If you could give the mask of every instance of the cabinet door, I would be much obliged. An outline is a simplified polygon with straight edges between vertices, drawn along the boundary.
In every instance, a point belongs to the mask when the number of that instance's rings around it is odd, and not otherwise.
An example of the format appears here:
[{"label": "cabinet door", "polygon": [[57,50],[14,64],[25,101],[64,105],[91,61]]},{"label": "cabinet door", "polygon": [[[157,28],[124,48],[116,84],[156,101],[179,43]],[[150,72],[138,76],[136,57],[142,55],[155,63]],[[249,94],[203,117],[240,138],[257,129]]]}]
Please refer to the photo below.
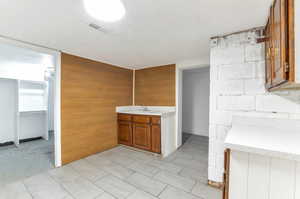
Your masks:
[{"label": "cabinet door", "polygon": [[134,147],[150,151],[151,149],[151,129],[150,124],[136,123],[134,123],[133,126],[133,145]]},{"label": "cabinet door", "polygon": [[265,45],[265,50],[266,60],[265,64],[266,70],[265,69],[266,73],[265,77],[266,79],[266,88],[268,89],[272,87],[272,71],[273,67],[272,50],[273,46],[272,45],[272,40],[271,27],[273,23],[272,12],[273,14],[272,7],[270,10],[270,16],[268,20],[268,22],[265,29],[266,40]]},{"label": "cabinet door", "polygon": [[274,62],[272,70],[272,84],[273,86],[277,86],[287,81],[287,70],[286,66],[288,65],[287,60],[287,55],[288,51],[287,50],[288,45],[287,36],[288,38],[287,31],[287,26],[288,22],[287,15],[287,0],[275,0],[273,7],[273,22],[272,31],[273,52],[273,60]]},{"label": "cabinet door", "polygon": [[119,144],[123,144],[125,145],[132,146],[132,124],[131,122],[123,121],[119,121],[118,124],[118,140]]},{"label": "cabinet door", "polygon": [[152,125],[151,127],[152,141],[151,139],[152,143],[152,152],[159,153],[161,153],[161,129],[160,125]]}]

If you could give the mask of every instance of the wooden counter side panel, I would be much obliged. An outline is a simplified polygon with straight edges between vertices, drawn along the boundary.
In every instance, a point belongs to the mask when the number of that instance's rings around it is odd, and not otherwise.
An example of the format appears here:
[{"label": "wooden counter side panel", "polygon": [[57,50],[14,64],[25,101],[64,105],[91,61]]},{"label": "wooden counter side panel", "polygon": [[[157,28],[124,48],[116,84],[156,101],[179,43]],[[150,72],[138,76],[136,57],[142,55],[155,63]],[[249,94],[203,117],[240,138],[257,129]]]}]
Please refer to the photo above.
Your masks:
[{"label": "wooden counter side panel", "polygon": [[167,66],[162,66],[143,69],[135,71],[135,105],[154,106],[175,106],[175,91],[176,87],[175,76],[175,65],[165,65]]},{"label": "wooden counter side panel", "polygon": [[132,105],[133,71],[90,60],[66,54],[62,54],[61,77],[61,110],[62,132],[61,138],[62,140],[62,162],[65,164],[111,148],[117,145],[117,115],[115,112],[115,106],[121,106]]}]

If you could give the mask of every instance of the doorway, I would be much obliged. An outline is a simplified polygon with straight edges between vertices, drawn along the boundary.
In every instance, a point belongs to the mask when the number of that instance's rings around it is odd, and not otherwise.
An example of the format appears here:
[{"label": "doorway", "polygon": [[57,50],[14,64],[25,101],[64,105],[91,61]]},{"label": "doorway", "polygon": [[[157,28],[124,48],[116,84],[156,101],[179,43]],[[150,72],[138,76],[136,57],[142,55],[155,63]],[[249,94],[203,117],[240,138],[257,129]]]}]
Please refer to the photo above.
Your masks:
[{"label": "doorway", "polygon": [[60,91],[60,78],[58,73],[60,70],[60,53],[51,50],[12,40],[5,38],[0,38],[0,89],[1,93],[0,106],[0,184],[7,184],[37,174],[55,167],[60,166],[60,123],[58,115],[60,115],[60,101],[57,95]]},{"label": "doorway", "polygon": [[186,66],[179,65],[176,69],[176,90],[177,126],[177,156],[181,157],[182,156],[186,159],[188,158],[185,163],[186,167],[185,170],[190,173],[193,178],[198,180],[201,184],[202,192],[207,192],[216,193],[207,185],[208,179],[208,164],[209,142],[208,136],[209,134],[209,114],[210,68],[206,65],[198,65]]},{"label": "doorway", "polygon": [[182,134],[183,132],[182,139],[183,143],[192,137],[192,135],[195,137],[199,136],[199,138],[201,137],[204,139],[208,137],[209,127],[209,94],[210,84],[209,70],[208,66],[203,68],[199,68],[186,70],[183,71],[182,86]]}]

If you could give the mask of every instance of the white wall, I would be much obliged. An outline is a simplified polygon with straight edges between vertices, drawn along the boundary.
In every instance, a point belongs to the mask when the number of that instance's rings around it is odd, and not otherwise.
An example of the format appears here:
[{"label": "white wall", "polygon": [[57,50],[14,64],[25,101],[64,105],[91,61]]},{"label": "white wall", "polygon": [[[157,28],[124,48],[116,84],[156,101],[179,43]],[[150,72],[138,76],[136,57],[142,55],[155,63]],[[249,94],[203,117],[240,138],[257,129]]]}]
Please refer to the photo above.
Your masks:
[{"label": "white wall", "polygon": [[44,79],[44,75],[45,67],[38,65],[22,63],[6,62],[4,63],[0,61],[0,78],[6,78],[13,79],[26,80],[39,81],[43,81]]},{"label": "white wall", "polygon": [[182,100],[183,104],[182,109],[182,131],[186,133],[196,134],[197,135],[208,136],[209,122],[209,80],[210,82],[209,67],[205,68],[201,68],[188,70],[183,71],[183,81]]},{"label": "white wall", "polygon": [[49,131],[53,131],[54,129],[54,85],[55,87],[53,78],[51,78],[47,81],[49,82],[48,86],[49,84],[48,99],[48,123]]},{"label": "white wall", "polygon": [[15,44],[8,44],[6,40],[0,43],[0,77],[2,78],[17,79],[21,80],[44,81],[44,71],[49,67],[54,67],[54,56],[34,50],[30,48],[24,47],[19,46]]},{"label": "white wall", "polygon": [[10,142],[15,140],[16,126],[16,122],[17,102],[17,82],[16,80],[4,79],[0,78],[0,143]]},{"label": "white wall", "polygon": [[300,91],[288,91],[274,92],[270,93],[265,90],[264,83],[265,72],[264,51],[264,44],[251,44],[257,35],[252,33],[243,33],[231,36],[224,39],[213,39],[211,42],[211,58],[210,77],[211,81],[210,88],[210,102],[209,157],[209,179],[213,181],[222,182],[223,165],[224,157],[224,140],[228,131],[231,126],[231,120],[233,115],[241,115],[255,117],[300,119]]}]

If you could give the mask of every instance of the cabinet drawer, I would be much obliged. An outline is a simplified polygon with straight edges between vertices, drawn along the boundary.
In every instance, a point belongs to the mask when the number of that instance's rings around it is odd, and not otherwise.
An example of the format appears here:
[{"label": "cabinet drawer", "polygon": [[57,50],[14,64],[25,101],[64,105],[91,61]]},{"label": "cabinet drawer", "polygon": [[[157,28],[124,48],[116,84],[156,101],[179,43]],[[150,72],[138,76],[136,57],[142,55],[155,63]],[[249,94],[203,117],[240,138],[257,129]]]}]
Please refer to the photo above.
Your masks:
[{"label": "cabinet drawer", "polygon": [[152,124],[160,124],[161,122],[161,118],[159,117],[152,117]]},{"label": "cabinet drawer", "polygon": [[118,120],[125,121],[131,121],[132,120],[132,116],[127,114],[118,114]]},{"label": "cabinet drawer", "polygon": [[133,117],[133,122],[140,123],[148,123],[146,124],[150,123],[150,117],[148,116],[136,115],[134,116]]}]

